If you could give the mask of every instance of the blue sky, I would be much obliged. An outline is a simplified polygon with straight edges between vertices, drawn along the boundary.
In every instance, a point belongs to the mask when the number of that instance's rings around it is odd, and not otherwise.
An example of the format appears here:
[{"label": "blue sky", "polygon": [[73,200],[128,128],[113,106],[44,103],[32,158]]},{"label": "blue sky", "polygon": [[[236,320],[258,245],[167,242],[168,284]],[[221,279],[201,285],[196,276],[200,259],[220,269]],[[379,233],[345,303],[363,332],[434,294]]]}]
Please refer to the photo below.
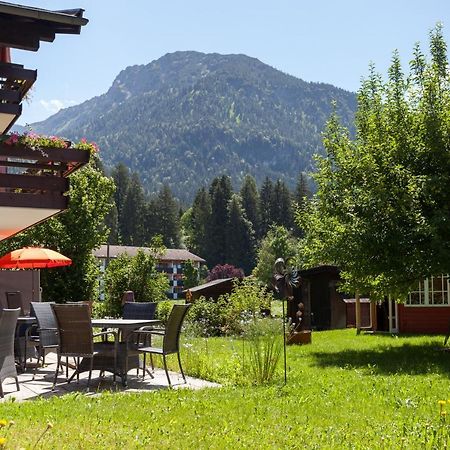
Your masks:
[{"label": "blue sky", "polygon": [[105,92],[119,72],[128,65],[145,64],[170,52],[181,50],[193,50],[226,54],[241,53],[254,57],[276,68],[305,80],[330,83],[348,90],[357,91],[362,77],[367,74],[369,62],[373,61],[380,72],[385,74],[394,48],[398,49],[404,64],[410,60],[414,43],[420,41],[426,49],[429,30],[439,21],[443,22],[446,39],[450,45],[450,2],[446,0],[344,0],[338,1],[270,0],[229,0],[221,2],[212,0],[176,0],[168,1],[132,0],[85,0],[41,1],[24,0],[19,3],[55,10],[81,7],[90,21],[79,35],[57,36],[54,43],[42,43],[38,53],[13,50],[13,61],[38,70],[38,79],[33,90],[30,103],[25,105],[19,123],[23,124],[45,119],[62,107],[73,105]]}]

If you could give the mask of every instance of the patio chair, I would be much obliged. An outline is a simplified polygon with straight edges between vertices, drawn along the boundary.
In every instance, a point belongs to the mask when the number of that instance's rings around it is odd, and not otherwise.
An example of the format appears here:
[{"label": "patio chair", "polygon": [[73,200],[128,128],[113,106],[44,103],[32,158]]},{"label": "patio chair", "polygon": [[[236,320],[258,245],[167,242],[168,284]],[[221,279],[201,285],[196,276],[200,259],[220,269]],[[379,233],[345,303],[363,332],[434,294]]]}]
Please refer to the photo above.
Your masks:
[{"label": "patio chair", "polygon": [[2,386],[3,381],[8,378],[14,378],[16,383],[17,391],[20,390],[17,373],[14,352],[15,330],[16,330],[17,320],[20,314],[20,308],[14,309],[3,309],[0,319],[0,397],[3,398],[4,394]]},{"label": "patio chair", "polygon": [[[90,312],[88,304],[51,304],[56,319],[59,337],[59,345],[57,353],[57,367],[59,367],[61,362],[61,357],[74,357],[76,365],[75,371],[67,381],[69,384],[76,375],[79,382],[79,376],[81,372],[89,371],[87,391],[89,388],[93,370],[108,371],[113,372],[113,381],[116,382],[117,364],[117,352],[118,344],[117,333],[113,331],[105,331],[93,334],[92,328]],[[94,337],[109,335],[114,336],[114,342],[94,342]],[[58,373],[56,370],[53,389],[56,385]]]},{"label": "patio chair", "polygon": [[[142,319],[149,320],[154,319],[157,304],[154,302],[127,302],[123,303],[122,316],[123,319],[134,319],[138,320]],[[151,338],[149,334],[145,335],[133,335],[137,338],[128,346],[127,356],[132,357],[138,353],[140,347],[151,345]],[[121,341],[128,341],[128,336],[124,330],[120,330]],[[154,366],[152,356],[150,355],[152,370]],[[140,338],[144,336],[144,340]],[[139,373],[139,366],[137,370]],[[132,331],[128,333],[133,333]]]},{"label": "patio chair", "polygon": [[167,367],[166,355],[176,353],[182,377],[186,384],[186,380],[181,363],[179,348],[179,343],[182,325],[189,308],[192,304],[186,304],[184,305],[174,305],[167,321],[165,329],[158,330],[151,327],[143,327],[135,331],[138,335],[142,334],[155,335],[159,335],[163,337],[162,347],[145,346],[139,347],[138,351],[144,354],[143,377],[145,377],[146,363],[145,358],[146,354],[157,354],[163,357],[164,368],[169,386],[172,386]]},{"label": "patio chair", "polygon": [[26,312],[30,313],[26,309],[23,301],[22,296],[20,291],[8,291],[6,292],[5,292],[7,304],[8,309],[13,309],[20,308],[20,315],[26,315]]},{"label": "patio chair", "polygon": [[[36,317],[37,327],[29,328],[27,331],[27,341],[34,345],[37,353],[37,360],[33,376],[34,380],[40,360],[42,357],[42,365],[45,366],[45,358],[47,353],[52,351],[57,353],[59,342],[57,323],[52,308],[53,302],[31,302],[31,315]],[[25,347],[25,367],[26,369],[27,351],[27,344]],[[59,371],[59,366],[55,369]]]}]

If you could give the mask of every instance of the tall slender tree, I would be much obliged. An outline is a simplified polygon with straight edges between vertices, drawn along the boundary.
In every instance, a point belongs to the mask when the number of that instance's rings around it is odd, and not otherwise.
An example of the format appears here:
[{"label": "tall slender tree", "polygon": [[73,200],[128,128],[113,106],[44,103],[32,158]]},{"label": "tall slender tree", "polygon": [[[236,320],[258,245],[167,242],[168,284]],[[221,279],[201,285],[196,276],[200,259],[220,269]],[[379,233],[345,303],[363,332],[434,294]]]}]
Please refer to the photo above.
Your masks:
[{"label": "tall slender tree", "polygon": [[180,245],[180,232],[179,205],[175,200],[170,189],[167,185],[164,185],[159,192],[155,202],[155,209],[157,225],[157,234],[162,235],[163,245],[170,248],[178,248]]},{"label": "tall slender tree", "polygon": [[137,173],[133,173],[130,182],[121,212],[120,227],[120,231],[122,242],[125,245],[141,246],[145,244],[146,239],[144,227],[145,196]]},{"label": "tall slender tree", "polygon": [[231,181],[228,176],[224,175],[214,179],[210,187],[211,209],[211,214],[207,229],[207,243],[208,247],[207,256],[209,265],[212,266],[226,261],[227,233],[228,209],[228,204],[231,199],[232,191]]},{"label": "tall slender tree", "polygon": [[260,236],[265,236],[267,233],[270,227],[274,222],[273,214],[274,206],[274,190],[272,181],[267,177],[266,177],[262,185],[260,191],[259,197],[260,225]]},{"label": "tall slender tree", "polygon": [[254,233],[251,222],[246,217],[245,212],[242,206],[240,197],[235,193],[229,202],[228,209],[227,234],[226,239],[227,244],[226,249],[226,262],[237,267],[241,267],[246,274],[250,274],[255,262],[255,250]]},{"label": "tall slender tree", "polygon": [[205,258],[208,256],[208,229],[211,216],[211,199],[206,189],[203,187],[198,191],[194,200],[189,219],[188,226],[189,240],[191,247],[190,249],[195,253]]},{"label": "tall slender tree", "polygon": [[294,220],[293,214],[293,210],[292,199],[291,194],[285,183],[281,180],[277,180],[274,186],[273,193],[273,200],[272,211],[271,215],[273,224],[281,225],[290,230],[292,229]]},{"label": "tall slender tree", "polygon": [[247,219],[251,222],[256,238],[259,238],[260,234],[260,223],[259,200],[259,196],[255,179],[249,174],[245,176],[240,192],[242,203]]}]

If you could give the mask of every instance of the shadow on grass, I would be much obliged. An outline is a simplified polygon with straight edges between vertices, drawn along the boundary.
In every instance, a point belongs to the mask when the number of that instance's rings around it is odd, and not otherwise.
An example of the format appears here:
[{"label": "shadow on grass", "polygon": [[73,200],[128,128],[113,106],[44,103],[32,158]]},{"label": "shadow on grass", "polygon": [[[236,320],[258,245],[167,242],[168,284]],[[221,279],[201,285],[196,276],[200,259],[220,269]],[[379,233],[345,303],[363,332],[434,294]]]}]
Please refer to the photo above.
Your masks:
[{"label": "shadow on grass", "polygon": [[373,374],[385,375],[400,374],[418,375],[436,373],[444,375],[450,378],[450,351],[444,351],[437,342],[418,344],[405,343],[399,346],[381,345],[372,349],[350,349],[339,352],[330,353],[324,352],[312,352],[311,355],[317,366],[323,368],[332,367],[336,367],[352,369],[359,368],[364,369]]}]

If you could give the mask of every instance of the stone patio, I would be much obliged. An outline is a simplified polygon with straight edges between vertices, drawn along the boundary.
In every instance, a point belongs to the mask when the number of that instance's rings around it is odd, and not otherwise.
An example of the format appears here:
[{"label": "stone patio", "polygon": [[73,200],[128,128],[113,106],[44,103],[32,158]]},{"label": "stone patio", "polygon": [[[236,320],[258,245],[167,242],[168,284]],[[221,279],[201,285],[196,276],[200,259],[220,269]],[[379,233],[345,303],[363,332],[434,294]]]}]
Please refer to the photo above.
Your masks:
[{"label": "stone patio", "polygon": [[[123,387],[118,376],[118,382],[114,386],[112,374],[106,373],[104,377],[100,378],[99,371],[93,371],[89,392],[86,391],[87,385],[88,372],[80,374],[80,381],[73,380],[69,385],[66,381],[64,367],[64,374],[60,373],[58,377],[58,382],[54,391],[51,390],[55,371],[56,359],[51,353],[46,359],[49,364],[38,369],[35,379],[33,381],[33,364],[28,368],[26,372],[19,374],[20,391],[16,391],[15,381],[11,379],[4,380],[3,389],[5,396],[1,401],[13,400],[19,401],[32,400],[38,398],[48,398],[54,396],[61,396],[73,392],[79,392],[91,396],[97,395],[103,391],[124,392],[150,392],[169,388],[164,370],[155,368],[152,379],[147,373],[144,381],[141,376],[137,377],[135,368],[128,373],[128,387]],[[173,389],[196,389],[220,387],[218,384],[186,376],[187,383],[184,383],[180,373],[169,372]],[[69,375],[74,371],[70,368]]]}]

